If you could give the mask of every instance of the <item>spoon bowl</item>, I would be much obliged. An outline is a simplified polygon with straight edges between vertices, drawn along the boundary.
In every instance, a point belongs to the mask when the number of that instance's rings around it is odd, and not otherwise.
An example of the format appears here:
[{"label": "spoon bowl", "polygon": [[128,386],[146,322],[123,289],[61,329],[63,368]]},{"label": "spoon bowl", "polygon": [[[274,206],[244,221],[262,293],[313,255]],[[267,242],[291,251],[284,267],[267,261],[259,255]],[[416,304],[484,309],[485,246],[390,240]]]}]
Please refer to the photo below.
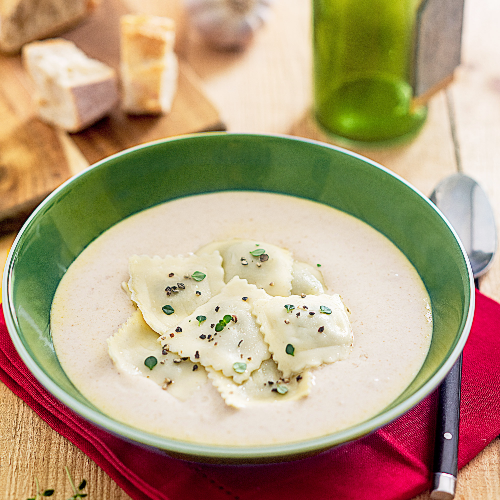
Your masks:
[{"label": "spoon bowl", "polygon": [[485,273],[490,267],[497,248],[496,226],[492,208],[486,194],[480,185],[473,179],[461,173],[457,173],[442,180],[435,189],[430,198],[433,202],[443,213],[456,231],[464,246],[470,262],[474,277],[477,278]]}]

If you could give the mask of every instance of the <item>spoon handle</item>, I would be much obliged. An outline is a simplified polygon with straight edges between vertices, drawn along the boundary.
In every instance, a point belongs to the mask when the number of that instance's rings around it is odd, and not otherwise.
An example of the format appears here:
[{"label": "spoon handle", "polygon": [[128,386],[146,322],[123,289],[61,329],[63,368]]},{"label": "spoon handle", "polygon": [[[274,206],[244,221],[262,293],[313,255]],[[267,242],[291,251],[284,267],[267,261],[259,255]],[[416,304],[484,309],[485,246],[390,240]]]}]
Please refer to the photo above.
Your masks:
[{"label": "spoon handle", "polygon": [[433,485],[430,499],[441,500],[450,500],[454,498],[456,486],[458,451],[461,383],[462,361],[462,353],[439,387],[439,392],[434,461]]}]

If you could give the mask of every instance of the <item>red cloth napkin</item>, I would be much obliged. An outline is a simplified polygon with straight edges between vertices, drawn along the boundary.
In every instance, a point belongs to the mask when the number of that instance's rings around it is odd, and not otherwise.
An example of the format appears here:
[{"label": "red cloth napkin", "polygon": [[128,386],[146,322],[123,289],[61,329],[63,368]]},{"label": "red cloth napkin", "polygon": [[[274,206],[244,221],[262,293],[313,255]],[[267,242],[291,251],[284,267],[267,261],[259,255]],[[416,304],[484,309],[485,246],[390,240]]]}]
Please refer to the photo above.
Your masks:
[{"label": "red cloth napkin", "polygon": [[[135,500],[191,500],[199,499],[268,500],[313,498],[319,500],[333,499],[340,500],[367,498],[374,500],[399,500],[411,498],[430,487],[435,421],[436,398],[434,393],[403,416],[374,433],[359,440],[306,459],[287,463],[253,466],[223,466],[196,464],[171,458],[161,453],[118,438],[82,419],[49,394],[28,371],[12,345],[2,313],[0,316],[0,379],[55,430],[70,440],[103,469]],[[464,350],[459,459],[459,467],[464,466],[500,433],[500,327],[498,323],[500,305],[476,291],[476,311],[471,333]]]}]

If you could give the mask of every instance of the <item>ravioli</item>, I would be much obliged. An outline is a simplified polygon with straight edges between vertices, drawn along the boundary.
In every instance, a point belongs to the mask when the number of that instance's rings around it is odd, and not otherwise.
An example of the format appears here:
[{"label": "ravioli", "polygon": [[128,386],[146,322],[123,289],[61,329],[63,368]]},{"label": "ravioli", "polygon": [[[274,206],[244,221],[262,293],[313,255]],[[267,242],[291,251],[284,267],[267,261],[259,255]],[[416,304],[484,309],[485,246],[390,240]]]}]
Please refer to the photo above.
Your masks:
[{"label": "ravioli", "polygon": [[[346,309],[339,296],[325,294],[322,276],[318,269],[304,262],[294,261],[290,252],[268,243],[237,239],[205,245],[194,255],[164,257],[132,256],[129,261],[130,280],[121,286],[140,310],[108,341],[110,355],[119,370],[149,377],[178,398],[187,398],[198,384],[208,376],[227,404],[239,408],[268,403],[276,403],[305,397],[310,392],[312,376],[308,369],[346,358],[352,347],[352,333]],[[151,355],[156,362],[152,370],[143,362]],[[185,376],[187,380],[185,384],[178,381]]]},{"label": "ravioli", "polygon": [[310,373],[306,372],[301,375],[292,378],[286,379],[278,369],[276,364],[272,359],[264,360],[259,369],[253,372],[250,378],[241,384],[236,384],[232,379],[225,376],[221,373],[208,368],[208,377],[221,394],[227,405],[239,408],[243,408],[260,404],[279,403],[299,399],[309,395],[312,378]]},{"label": "ravioli", "polygon": [[219,293],[224,285],[224,272],[221,265],[222,259],[218,252],[200,256],[192,254],[185,256],[168,256],[164,258],[133,255],[129,261],[130,278],[128,285],[132,299],[140,309],[147,324],[160,335],[165,333],[200,306]]},{"label": "ravioli", "polygon": [[[206,370],[198,363],[180,359],[176,354],[164,352],[158,342],[158,336],[144,321],[140,311],[136,311],[122,327],[111,337],[107,339],[109,354],[118,371],[129,375],[146,377],[160,386],[170,394],[180,400],[185,401],[207,382]],[[157,363],[150,369],[144,362],[153,356]]]},{"label": "ravioli", "polygon": [[267,300],[260,300],[254,303],[253,312],[255,316],[274,359],[285,377],[300,373],[307,368],[317,367],[324,363],[330,363],[346,358],[350,353],[353,340],[353,334],[346,309],[339,295],[321,295],[278,297],[273,297]]},{"label": "ravioli", "polygon": [[320,272],[312,266],[306,263],[294,261],[292,271],[293,276],[291,293],[292,295],[311,294],[318,295],[324,293],[324,285],[322,276]]},{"label": "ravioli", "polygon": [[224,278],[226,283],[236,276],[246,280],[250,283],[265,290],[269,295],[278,296],[290,295],[292,284],[292,273],[293,261],[292,254],[288,251],[271,244],[250,240],[235,240],[211,243],[197,251],[197,255],[219,251],[222,257],[222,263],[224,270]]},{"label": "ravioli", "polygon": [[265,300],[270,297],[266,292],[235,276],[223,289],[220,294],[212,298],[180,323],[176,328],[166,335],[161,336],[159,340],[163,346],[183,357],[188,357],[193,361],[222,372],[226,377],[230,377],[237,383],[241,383],[248,379],[253,371],[260,367],[261,363],[272,356],[251,312],[251,307],[256,300]]}]

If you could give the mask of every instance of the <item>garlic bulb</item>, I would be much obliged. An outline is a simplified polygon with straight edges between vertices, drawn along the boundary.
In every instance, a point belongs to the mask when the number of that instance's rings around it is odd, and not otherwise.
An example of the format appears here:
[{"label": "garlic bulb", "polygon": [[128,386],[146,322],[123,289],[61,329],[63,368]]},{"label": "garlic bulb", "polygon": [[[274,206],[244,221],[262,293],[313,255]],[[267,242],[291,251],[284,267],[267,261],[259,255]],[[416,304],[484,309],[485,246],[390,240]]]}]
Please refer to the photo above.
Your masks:
[{"label": "garlic bulb", "polygon": [[266,23],[269,17],[273,0],[184,0],[187,13],[192,24],[206,41],[217,48],[234,50],[243,49],[252,39],[256,31]]}]

